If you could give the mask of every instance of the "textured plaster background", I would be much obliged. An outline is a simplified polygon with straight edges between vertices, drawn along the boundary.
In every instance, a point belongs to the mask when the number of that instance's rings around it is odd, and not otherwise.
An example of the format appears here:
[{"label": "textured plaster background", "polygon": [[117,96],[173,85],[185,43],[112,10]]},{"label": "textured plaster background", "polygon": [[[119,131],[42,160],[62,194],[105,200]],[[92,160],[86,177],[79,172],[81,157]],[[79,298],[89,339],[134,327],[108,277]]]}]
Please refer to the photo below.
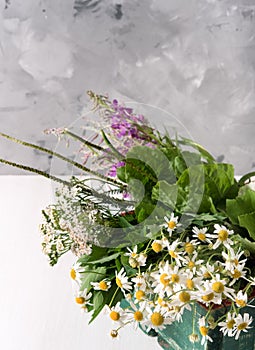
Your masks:
[{"label": "textured plaster background", "polygon": [[[185,134],[206,146],[211,153],[220,160],[233,163],[237,174],[250,171],[255,165],[254,151],[255,113],[255,0],[118,0],[0,0],[0,130],[26,140],[61,150],[72,157],[73,149],[58,145],[55,137],[43,135],[43,130],[49,127],[72,126],[77,132],[82,124],[81,116],[88,111],[88,100],[85,92],[89,89],[115,97],[126,103],[130,102],[140,110],[145,112],[153,124]],[[51,165],[48,157],[0,139],[0,157],[39,167],[48,171]],[[69,170],[61,163],[54,163],[53,171],[66,174]],[[0,174],[21,173],[0,164]]]}]

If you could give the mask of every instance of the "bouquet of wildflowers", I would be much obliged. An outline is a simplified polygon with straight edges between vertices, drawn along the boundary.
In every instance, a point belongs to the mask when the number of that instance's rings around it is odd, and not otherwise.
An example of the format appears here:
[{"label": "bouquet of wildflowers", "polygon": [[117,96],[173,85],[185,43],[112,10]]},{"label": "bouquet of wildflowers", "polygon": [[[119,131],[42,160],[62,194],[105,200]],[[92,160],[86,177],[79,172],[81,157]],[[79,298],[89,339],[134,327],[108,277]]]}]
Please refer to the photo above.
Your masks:
[{"label": "bouquet of wildflowers", "polygon": [[[69,272],[76,289],[75,301],[85,311],[90,312],[92,322],[102,310],[106,309],[113,324],[111,335],[115,339],[123,327],[130,324],[147,332],[160,331],[174,322],[182,322],[184,312],[194,312],[197,302],[208,310],[206,315],[199,318],[197,329],[190,334],[190,341],[212,341],[209,330],[218,327],[224,336],[238,338],[242,332],[248,332],[252,327],[253,317],[247,312],[242,312],[243,307],[252,306],[255,281],[254,274],[255,252],[255,192],[252,188],[251,173],[236,180],[232,164],[219,163],[200,145],[191,140],[159,132],[149,124],[143,115],[136,114],[132,109],[122,105],[116,100],[110,101],[107,97],[88,92],[94,103],[94,110],[100,117],[98,123],[93,122],[89,138],[85,139],[66,128],[46,130],[62,139],[71,138],[81,144],[80,156],[81,162],[73,161],[58,153],[14,138],[1,133],[2,136],[62,159],[81,171],[81,176],[72,178],[68,181],[32,168],[1,159],[1,162],[35,172],[61,183],[56,193],[56,202],[42,211],[44,220],[41,226],[43,252],[48,256],[51,265],[56,264],[61,256],[71,250],[77,257],[77,261]],[[226,306],[226,312],[218,319],[212,318],[212,311],[219,306]]]}]

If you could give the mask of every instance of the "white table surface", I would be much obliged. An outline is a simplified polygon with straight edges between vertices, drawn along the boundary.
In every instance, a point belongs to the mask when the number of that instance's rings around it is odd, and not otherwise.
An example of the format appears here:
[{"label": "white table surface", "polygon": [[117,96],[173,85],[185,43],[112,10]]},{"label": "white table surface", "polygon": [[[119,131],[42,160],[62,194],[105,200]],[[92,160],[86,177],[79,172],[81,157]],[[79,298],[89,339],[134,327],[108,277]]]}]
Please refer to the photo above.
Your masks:
[{"label": "white table surface", "polygon": [[111,340],[108,334],[112,328],[112,324],[105,315],[101,315],[92,325],[87,325],[88,315],[81,313],[78,305],[74,303],[72,286],[69,273],[74,258],[71,254],[61,259],[58,265],[50,267],[46,258],[41,251],[41,242],[38,227],[41,221],[41,210],[48,204],[53,202],[53,188],[50,181],[36,176],[0,176],[0,215],[1,219],[0,270],[1,281],[0,296],[0,348],[4,350],[102,350],[128,350],[132,349],[147,350],[153,350],[160,349],[155,338],[149,338],[140,331],[134,331],[130,326],[122,331],[118,340]]}]

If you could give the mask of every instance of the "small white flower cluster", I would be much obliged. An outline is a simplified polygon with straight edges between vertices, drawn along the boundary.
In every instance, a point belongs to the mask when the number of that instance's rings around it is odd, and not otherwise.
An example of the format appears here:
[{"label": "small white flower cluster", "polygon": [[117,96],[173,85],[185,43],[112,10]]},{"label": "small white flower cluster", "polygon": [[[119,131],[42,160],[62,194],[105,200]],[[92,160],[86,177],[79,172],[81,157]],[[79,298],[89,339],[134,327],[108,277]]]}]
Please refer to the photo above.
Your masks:
[{"label": "small white flower cluster", "polygon": [[91,242],[96,242],[96,234],[93,230],[94,215],[95,216],[96,212],[92,207],[87,208],[81,205],[76,195],[79,195],[79,191],[76,187],[68,188],[63,186],[61,189],[56,192],[57,198],[57,203],[49,206],[42,211],[44,219],[44,222],[41,224],[40,229],[42,236],[42,252],[48,256],[51,264],[54,265],[60,256],[70,250],[78,257],[84,255],[89,255],[91,252]]},{"label": "small white flower cluster", "polygon": [[67,227],[61,226],[58,216],[58,213],[55,206],[51,205],[46,208],[43,212],[44,218],[44,222],[40,226],[40,231],[42,235],[42,252],[48,256],[51,264],[56,263],[59,257],[71,248],[72,241],[68,232]]}]

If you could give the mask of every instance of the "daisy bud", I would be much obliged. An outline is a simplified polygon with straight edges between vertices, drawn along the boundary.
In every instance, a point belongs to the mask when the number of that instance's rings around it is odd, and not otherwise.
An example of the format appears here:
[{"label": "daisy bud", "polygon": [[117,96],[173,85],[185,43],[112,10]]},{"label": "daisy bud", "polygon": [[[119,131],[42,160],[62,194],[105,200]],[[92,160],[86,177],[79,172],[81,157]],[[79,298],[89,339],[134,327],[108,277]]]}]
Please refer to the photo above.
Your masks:
[{"label": "daisy bud", "polygon": [[193,333],[189,335],[189,341],[192,343],[198,342],[199,341],[199,337],[198,334]]}]

